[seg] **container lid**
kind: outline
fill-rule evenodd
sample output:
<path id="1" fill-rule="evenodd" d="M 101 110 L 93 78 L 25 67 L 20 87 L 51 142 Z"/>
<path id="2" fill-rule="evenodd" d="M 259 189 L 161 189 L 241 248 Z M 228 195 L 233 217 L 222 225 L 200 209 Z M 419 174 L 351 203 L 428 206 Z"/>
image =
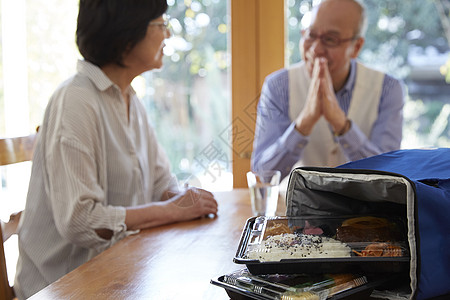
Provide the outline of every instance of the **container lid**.
<path id="1" fill-rule="evenodd" d="M 373 289 L 386 281 L 389 276 L 382 275 L 375 277 L 366 277 L 365 275 L 351 274 L 329 274 L 311 275 L 301 274 L 283 275 L 279 274 L 257 275 L 252 275 L 246 268 L 221 276 L 215 280 L 211 280 L 212 284 L 225 288 L 227 292 L 232 299 L 237 299 L 236 294 L 255 299 L 308 299 L 323 300 L 328 299 L 332 300 L 343 299 L 351 295 L 354 296 L 358 295 L 364 298 L 370 295 Z"/>

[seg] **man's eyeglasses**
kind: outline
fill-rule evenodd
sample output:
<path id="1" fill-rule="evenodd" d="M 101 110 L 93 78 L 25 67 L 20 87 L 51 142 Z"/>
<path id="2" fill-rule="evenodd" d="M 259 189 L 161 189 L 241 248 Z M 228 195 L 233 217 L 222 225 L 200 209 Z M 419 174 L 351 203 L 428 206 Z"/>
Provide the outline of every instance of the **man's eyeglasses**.
<path id="1" fill-rule="evenodd" d="M 161 21 L 153 21 L 149 22 L 149 26 L 157 26 L 164 30 L 169 28 L 170 24 L 170 16 L 168 15 L 164 15 L 163 18 L 165 20 Z"/>
<path id="2" fill-rule="evenodd" d="M 323 45 L 330 48 L 337 47 L 343 43 L 345 42 L 352 41 L 358 39 L 358 36 L 350 37 L 352 38 L 341 39 L 331 34 L 327 33 L 320 35 L 310 32 L 310 30 L 306 30 L 302 32 L 304 40 L 307 42 L 312 42 L 317 39 L 320 39 Z"/>

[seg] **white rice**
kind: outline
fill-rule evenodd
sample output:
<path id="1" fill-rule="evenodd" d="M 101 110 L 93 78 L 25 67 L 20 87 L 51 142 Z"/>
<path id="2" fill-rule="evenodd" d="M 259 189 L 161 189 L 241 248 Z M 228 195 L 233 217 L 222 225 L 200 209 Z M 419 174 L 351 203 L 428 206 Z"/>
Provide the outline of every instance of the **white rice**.
<path id="1" fill-rule="evenodd" d="M 341 242 L 331 238 L 321 236 L 304 234 L 289 234 L 286 233 L 282 234 L 271 236 L 259 244 L 249 244 L 247 250 L 247 257 L 250 259 L 255 259 L 261 261 L 279 261 L 282 259 L 293 259 L 316 258 L 327 258 L 350 257 L 351 253 L 350 247 Z"/>

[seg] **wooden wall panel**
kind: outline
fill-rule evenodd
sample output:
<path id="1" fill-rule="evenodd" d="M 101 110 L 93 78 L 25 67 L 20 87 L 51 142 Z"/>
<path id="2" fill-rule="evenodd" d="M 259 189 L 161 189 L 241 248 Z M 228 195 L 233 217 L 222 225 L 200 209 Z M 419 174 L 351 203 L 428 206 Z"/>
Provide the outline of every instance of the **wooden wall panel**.
<path id="1" fill-rule="evenodd" d="M 284 47 L 285 43 L 284 16 L 284 0 L 231 0 L 231 51 L 232 119 L 232 123 L 228 129 L 229 139 L 232 143 L 233 163 L 233 187 L 238 188 L 247 186 L 245 174 L 250 170 L 250 163 L 256 118 L 256 107 L 263 82 L 265 77 L 272 72 L 284 66 Z"/>

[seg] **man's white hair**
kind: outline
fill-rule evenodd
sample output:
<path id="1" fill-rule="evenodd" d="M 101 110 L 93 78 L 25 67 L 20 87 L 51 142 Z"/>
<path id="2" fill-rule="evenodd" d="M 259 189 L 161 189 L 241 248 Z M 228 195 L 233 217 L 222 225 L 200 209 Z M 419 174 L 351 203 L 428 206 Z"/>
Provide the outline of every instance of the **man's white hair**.
<path id="1" fill-rule="evenodd" d="M 368 22 L 366 8 L 362 0 L 346 0 L 352 2 L 356 4 L 360 9 L 361 13 L 359 22 L 357 30 L 355 34 L 358 37 L 364 37 L 366 33 L 368 25 Z M 325 2 L 320 0 L 319 4 L 315 5 L 310 12 L 306 13 L 301 20 L 302 28 L 308 28 L 311 24 L 311 22 L 317 12 L 317 10 L 322 2 Z M 332 0 L 327 0 L 330 1 Z"/>
<path id="2" fill-rule="evenodd" d="M 362 0 L 350 0 L 356 3 L 360 8 L 361 12 L 360 20 L 357 33 L 359 37 L 364 37 L 367 31 L 368 25 L 367 9 Z"/>

